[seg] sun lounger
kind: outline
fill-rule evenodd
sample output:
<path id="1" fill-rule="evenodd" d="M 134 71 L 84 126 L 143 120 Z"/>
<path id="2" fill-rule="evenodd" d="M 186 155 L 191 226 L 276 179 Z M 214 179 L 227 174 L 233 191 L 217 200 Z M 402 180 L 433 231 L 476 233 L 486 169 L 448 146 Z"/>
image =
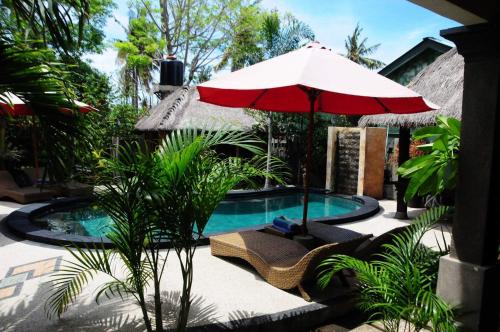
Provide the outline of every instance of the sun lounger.
<path id="1" fill-rule="evenodd" d="M 354 251 L 361 244 L 373 235 L 363 235 L 345 242 L 326 244 L 310 251 L 296 241 L 257 231 L 244 231 L 210 237 L 211 254 L 215 256 L 235 257 L 240 258 L 250 263 L 265 280 L 275 287 L 287 290 L 297 288 L 305 300 L 310 301 L 310 297 L 304 289 L 304 283 L 315 276 L 315 268 L 321 260 L 332 254 L 348 254 Z"/>
<path id="2" fill-rule="evenodd" d="M 38 201 L 48 200 L 56 196 L 56 192 L 52 190 L 46 189 L 42 189 L 31 186 L 25 187 L 19 187 L 11 175 L 8 171 L 0 171 L 0 198 L 9 198 L 17 202 L 22 204 L 26 204 Z"/>
<path id="3" fill-rule="evenodd" d="M 54 184 L 44 184 L 44 188 L 45 187 L 57 192 L 61 196 L 71 197 L 78 196 L 88 196 L 92 195 L 93 191 L 93 186 L 72 180 L 66 183 Z M 30 176 L 30 177 L 34 183 L 40 183 L 40 178 L 44 172 L 44 168 L 40 168 L 38 172 L 39 176 L 37 179 L 35 168 L 27 168 L 23 170 Z"/>
<path id="4" fill-rule="evenodd" d="M 376 237 L 373 237 L 366 241 L 361 245 L 353 252 L 351 256 L 365 261 L 369 261 L 375 259 L 381 258 L 376 256 L 384 251 L 383 245 L 388 244 L 393 242 L 394 236 L 400 234 L 407 229 L 407 226 L 402 226 L 390 230 Z"/>

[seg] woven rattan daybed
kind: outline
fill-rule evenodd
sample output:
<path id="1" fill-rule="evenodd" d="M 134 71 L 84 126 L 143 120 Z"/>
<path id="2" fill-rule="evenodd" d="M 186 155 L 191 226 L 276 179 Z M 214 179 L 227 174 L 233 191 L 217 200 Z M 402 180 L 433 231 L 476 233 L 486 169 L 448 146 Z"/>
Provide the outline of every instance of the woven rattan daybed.
<path id="1" fill-rule="evenodd" d="M 244 231 L 210 237 L 211 254 L 215 256 L 235 257 L 240 258 L 250 263 L 265 280 L 275 287 L 286 290 L 298 288 L 304 300 L 311 301 L 310 297 L 303 287 L 305 282 L 315 276 L 315 269 L 321 260 L 332 254 L 348 254 L 354 251 L 361 244 L 373 235 L 362 235 L 344 242 L 327 244 L 314 249 L 310 251 L 296 241 L 258 231 Z"/>
<path id="2" fill-rule="evenodd" d="M 37 188 L 32 186 L 24 187 L 19 187 L 13 178 L 8 171 L 3 171 L 3 169 L 0 173 L 0 199 L 6 197 L 11 199 L 19 203 L 24 204 L 28 204 L 33 202 L 40 201 L 48 200 L 56 196 L 56 192 L 52 190 Z"/>

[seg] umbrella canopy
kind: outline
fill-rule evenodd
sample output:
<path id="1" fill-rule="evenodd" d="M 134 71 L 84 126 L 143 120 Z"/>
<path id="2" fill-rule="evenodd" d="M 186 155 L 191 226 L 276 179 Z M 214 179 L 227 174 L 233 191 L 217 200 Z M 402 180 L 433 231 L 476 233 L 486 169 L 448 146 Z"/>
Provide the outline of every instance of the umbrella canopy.
<path id="1" fill-rule="evenodd" d="M 242 69 L 198 85 L 201 101 L 223 106 L 236 107 L 245 107 L 267 111 L 288 112 L 310 112 L 310 101 L 308 95 L 303 92 L 306 88 L 320 91 L 314 111 L 348 115 L 361 115 L 391 113 L 416 113 L 438 108 L 417 93 L 395 82 L 361 66 L 336 53 L 316 42 L 297 50 Z"/>
<path id="2" fill-rule="evenodd" d="M 14 117 L 25 116 L 33 116 L 34 114 L 29 105 L 26 104 L 23 100 L 13 93 L 7 92 L 0 94 L 0 152 L 3 152 L 5 148 L 5 138 L 6 118 L 1 115 L 6 115 Z M 97 109 L 89 105 L 79 101 L 73 100 L 73 104 L 77 107 L 80 113 L 87 113 L 91 111 L 98 111 Z M 35 131 L 33 131 L 32 134 L 34 153 L 35 173 L 37 178 L 39 172 L 36 136 Z M 71 114 L 72 110 L 61 106 L 58 110 L 62 113 Z"/>
<path id="3" fill-rule="evenodd" d="M 7 114 L 11 116 L 25 116 L 32 115 L 32 112 L 28 105 L 27 105 L 16 95 L 9 92 L 5 92 L 7 93 L 0 94 L 0 108 L 2 112 Z"/>
<path id="4" fill-rule="evenodd" d="M 303 228 L 306 233 L 312 141 L 314 126 L 314 112 L 320 112 L 349 115 L 359 115 L 393 113 L 414 113 L 428 111 L 438 107 L 427 101 L 419 94 L 401 85 L 363 67 L 335 53 L 330 49 L 314 41 L 302 48 L 203 83 L 197 87 L 202 101 L 218 105 L 232 107 L 244 107 L 267 111 L 309 113 L 306 170 L 304 185 L 304 201 Z"/>
<path id="5" fill-rule="evenodd" d="M 34 115 L 30 107 L 20 98 L 16 95 L 9 92 L 4 92 L 6 93 L 0 94 L 0 115 L 5 113 L 9 115 L 14 117 L 21 116 L 30 116 Z M 97 109 L 89 105 L 79 101 L 74 100 L 73 102 L 78 109 L 82 113 L 87 113 L 91 111 L 97 111 Z M 60 108 L 60 112 L 71 112 L 71 110 L 66 108 Z"/>

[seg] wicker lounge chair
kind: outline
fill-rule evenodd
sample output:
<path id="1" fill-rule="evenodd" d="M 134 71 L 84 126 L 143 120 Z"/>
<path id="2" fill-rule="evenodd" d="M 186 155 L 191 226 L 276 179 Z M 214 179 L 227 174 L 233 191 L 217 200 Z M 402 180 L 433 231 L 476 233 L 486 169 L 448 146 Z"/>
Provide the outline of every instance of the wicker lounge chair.
<path id="1" fill-rule="evenodd" d="M 8 171 L 0 171 L 0 198 L 9 198 L 17 202 L 22 204 L 26 204 L 38 201 L 48 200 L 56 196 L 56 192 L 52 190 L 36 188 L 31 186 L 27 187 L 19 187 L 11 175 Z"/>
<path id="2" fill-rule="evenodd" d="M 405 230 L 407 229 L 407 226 L 402 226 L 390 230 L 378 236 L 373 237 L 366 241 L 361 245 L 353 252 L 351 256 L 366 261 L 370 261 L 374 259 L 378 259 L 377 254 L 380 254 L 384 252 L 383 245 L 391 243 L 393 240 L 395 235 L 401 234 Z"/>
<path id="3" fill-rule="evenodd" d="M 61 196 L 69 197 L 82 196 L 91 196 L 93 192 L 94 187 L 86 184 L 72 180 L 66 183 L 54 184 L 50 184 L 43 186 L 57 192 Z M 37 179 L 35 168 L 27 168 L 23 170 L 30 176 L 34 184 L 40 182 L 39 176 Z M 45 172 L 44 168 L 40 168 L 38 172 L 40 176 Z"/>
<path id="4" fill-rule="evenodd" d="M 331 254 L 348 254 L 354 251 L 361 244 L 373 235 L 365 235 L 343 242 L 324 245 L 310 251 L 296 241 L 257 231 L 244 231 L 210 237 L 211 254 L 215 256 L 235 257 L 240 258 L 250 263 L 265 280 L 275 287 L 286 290 L 298 288 L 303 298 L 307 301 L 312 300 L 304 288 L 304 283 L 315 276 L 315 268 L 320 261 Z"/>

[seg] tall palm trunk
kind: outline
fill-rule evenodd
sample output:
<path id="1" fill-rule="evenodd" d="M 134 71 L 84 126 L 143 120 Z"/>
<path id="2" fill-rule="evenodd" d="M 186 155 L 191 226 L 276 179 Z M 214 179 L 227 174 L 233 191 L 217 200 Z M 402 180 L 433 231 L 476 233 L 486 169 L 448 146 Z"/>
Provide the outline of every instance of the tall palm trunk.
<path id="1" fill-rule="evenodd" d="M 182 332 L 186 331 L 188 322 L 191 303 L 191 290 L 193 278 L 193 258 L 196 248 L 191 247 L 187 249 L 183 249 L 177 252 L 179 258 L 181 263 L 181 270 L 183 281 L 183 285 L 181 297 L 180 302 L 180 307 L 176 331 L 178 332 Z M 182 252 L 184 252 L 184 262 L 182 259 Z"/>
<path id="2" fill-rule="evenodd" d="M 145 298 L 144 290 L 144 286 L 141 281 L 142 277 L 140 271 L 137 271 L 133 274 L 135 274 L 135 286 L 138 296 L 138 301 L 141 308 L 146 329 L 148 332 L 152 332 L 153 330 L 147 309 L 147 306 Z"/>
<path id="3" fill-rule="evenodd" d="M 133 104 L 136 110 L 138 110 L 139 106 L 139 86 L 137 68 L 134 68 L 133 71 L 133 82 L 134 86 L 133 99 Z"/>

